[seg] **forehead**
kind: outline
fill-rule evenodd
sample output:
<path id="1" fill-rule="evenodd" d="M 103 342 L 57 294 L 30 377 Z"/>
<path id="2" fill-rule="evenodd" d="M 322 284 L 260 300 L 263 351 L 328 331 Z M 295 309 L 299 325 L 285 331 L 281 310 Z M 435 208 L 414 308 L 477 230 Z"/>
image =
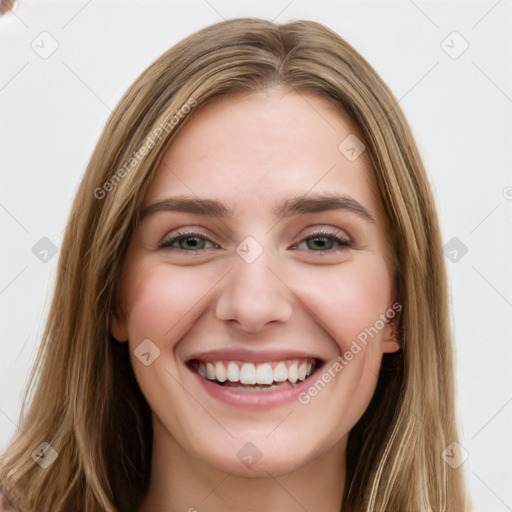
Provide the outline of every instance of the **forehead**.
<path id="1" fill-rule="evenodd" d="M 270 201 L 274 204 L 277 200 L 310 193 L 336 193 L 349 195 L 375 211 L 379 210 L 378 198 L 374 195 L 373 176 L 363 152 L 359 158 L 348 158 L 345 150 L 348 143 L 362 139 L 359 132 L 349 117 L 327 100 L 311 94 L 270 89 L 224 97 L 196 112 L 178 134 L 162 158 L 146 197 L 145 205 L 179 195 L 196 195 L 224 200 L 230 203 L 235 211 L 240 211 L 251 205 L 261 208 Z"/>

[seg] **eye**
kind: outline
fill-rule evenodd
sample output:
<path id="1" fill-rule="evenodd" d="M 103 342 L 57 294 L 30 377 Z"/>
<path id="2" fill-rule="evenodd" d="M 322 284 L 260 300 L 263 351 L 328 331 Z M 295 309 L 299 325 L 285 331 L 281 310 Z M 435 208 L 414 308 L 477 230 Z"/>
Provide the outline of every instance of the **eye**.
<path id="1" fill-rule="evenodd" d="M 160 249 L 166 248 L 177 249 L 187 251 L 198 251 L 203 249 L 219 247 L 199 232 L 182 232 L 178 231 L 175 236 L 163 240 L 159 245 Z M 207 247 L 206 244 L 211 244 L 211 247 Z"/>
<path id="2" fill-rule="evenodd" d="M 334 252 L 353 247 L 353 244 L 347 238 L 340 236 L 338 231 L 326 229 L 313 233 L 298 244 L 293 247 L 295 249 L 309 249 L 315 252 Z M 306 247 L 301 247 L 304 243 Z"/>
<path id="3" fill-rule="evenodd" d="M 347 238 L 340 236 L 337 230 L 324 229 L 313 233 L 291 248 L 296 249 L 304 249 L 316 252 L 332 253 L 354 246 Z M 176 249 L 189 252 L 197 252 L 205 249 L 214 248 L 219 248 L 219 246 L 200 233 L 192 231 L 177 231 L 174 235 L 163 240 L 159 245 L 159 249 Z"/>

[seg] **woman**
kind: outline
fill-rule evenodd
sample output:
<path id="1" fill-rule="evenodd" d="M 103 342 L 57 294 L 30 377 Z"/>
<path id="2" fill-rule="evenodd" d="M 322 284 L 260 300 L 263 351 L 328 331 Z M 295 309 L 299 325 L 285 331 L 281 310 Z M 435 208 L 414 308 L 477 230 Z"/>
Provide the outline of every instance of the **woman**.
<path id="1" fill-rule="evenodd" d="M 335 33 L 315 22 L 301 21 L 280 25 L 257 19 L 237 19 L 213 25 L 185 39 L 153 63 L 131 86 L 111 116 L 93 154 L 76 197 L 61 251 L 56 291 L 32 380 L 34 389 L 28 409 L 22 411 L 20 431 L 1 458 L 5 496 L 25 511 L 113 511 L 200 510 L 443 511 L 469 510 L 462 469 L 445 464 L 443 450 L 457 443 L 452 345 L 440 231 L 430 187 L 409 127 L 391 92 L 365 60 Z"/>

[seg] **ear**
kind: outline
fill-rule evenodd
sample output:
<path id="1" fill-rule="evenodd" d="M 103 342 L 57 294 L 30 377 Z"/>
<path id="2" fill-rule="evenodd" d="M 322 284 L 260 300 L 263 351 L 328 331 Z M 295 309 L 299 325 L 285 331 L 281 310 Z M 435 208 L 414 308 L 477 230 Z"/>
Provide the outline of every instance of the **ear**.
<path id="1" fill-rule="evenodd" d="M 388 319 L 384 328 L 384 333 L 382 341 L 382 353 L 395 353 L 401 349 L 401 343 L 398 335 L 400 319 L 401 306 L 396 300 L 392 306 L 399 305 L 400 308 L 390 307 L 387 312 L 392 312 L 392 314 L 388 316 Z"/>
<path id="2" fill-rule="evenodd" d="M 110 332 L 113 337 L 119 342 L 126 342 L 128 339 L 128 332 L 126 326 L 126 322 L 124 316 L 117 314 L 112 314 L 110 320 Z"/>

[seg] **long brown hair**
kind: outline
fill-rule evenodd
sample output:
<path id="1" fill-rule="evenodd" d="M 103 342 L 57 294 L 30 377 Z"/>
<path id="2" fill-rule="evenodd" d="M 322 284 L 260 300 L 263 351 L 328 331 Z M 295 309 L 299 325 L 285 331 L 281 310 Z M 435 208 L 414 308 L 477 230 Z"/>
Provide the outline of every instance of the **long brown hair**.
<path id="1" fill-rule="evenodd" d="M 400 323 L 401 353 L 384 359 L 376 392 L 365 414 L 350 433 L 343 510 L 358 512 L 406 511 L 413 512 L 469 510 L 462 470 L 448 467 L 441 456 L 444 449 L 458 438 L 455 409 L 454 374 L 447 285 L 439 225 L 430 186 L 409 126 L 392 93 L 373 69 L 348 43 L 323 25 L 310 21 L 297 21 L 281 25 L 258 19 L 234 19 L 208 27 L 184 39 L 149 66 L 125 93 L 109 119 L 95 149 L 76 196 L 61 249 L 55 293 L 35 367 L 32 372 L 20 418 L 20 429 L 1 458 L 2 477 L 28 510 L 47 512 L 135 510 L 148 488 L 151 463 L 152 430 L 150 409 L 136 382 L 130 364 L 127 343 L 118 344 L 108 332 L 112 314 L 120 308 L 119 293 L 120 276 L 129 240 L 137 225 L 143 199 L 161 157 L 182 125 L 204 106 L 222 95 L 254 91 L 273 85 L 322 96 L 349 115 L 361 133 L 389 225 L 399 303 L 403 306 Z M 30 455 L 44 441 L 59 453 L 52 466 L 42 469 Z"/>

